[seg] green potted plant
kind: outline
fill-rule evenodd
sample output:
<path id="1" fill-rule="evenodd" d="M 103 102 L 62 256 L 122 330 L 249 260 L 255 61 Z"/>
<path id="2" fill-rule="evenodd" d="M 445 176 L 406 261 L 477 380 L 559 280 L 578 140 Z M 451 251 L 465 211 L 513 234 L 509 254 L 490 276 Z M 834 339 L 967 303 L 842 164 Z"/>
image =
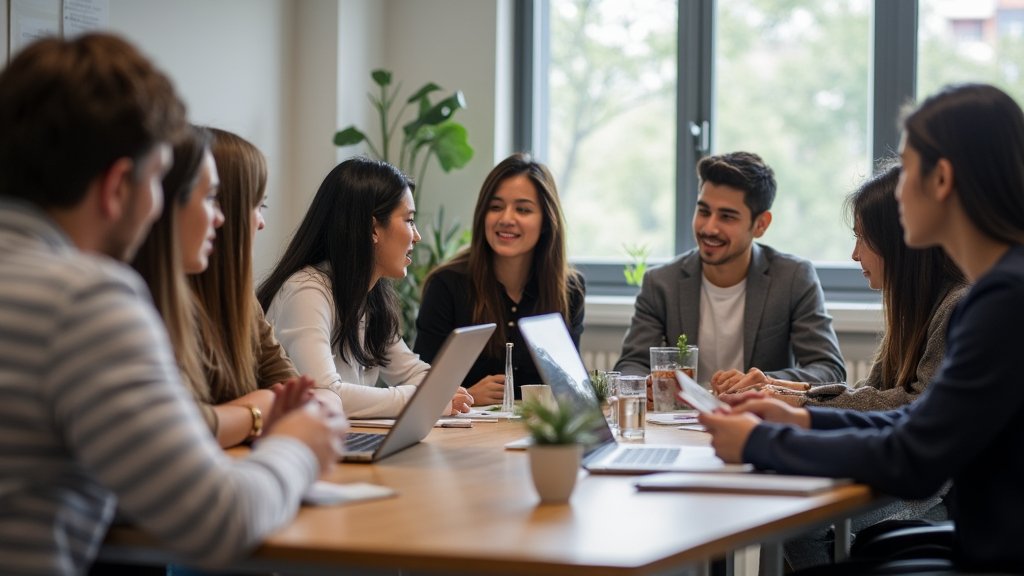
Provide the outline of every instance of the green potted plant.
<path id="1" fill-rule="evenodd" d="M 650 253 L 650 248 L 646 245 L 630 245 L 624 244 L 623 247 L 631 261 L 625 265 L 623 272 L 627 285 L 640 287 L 642 283 L 643 277 L 647 269 L 647 259 Z"/>
<path id="2" fill-rule="evenodd" d="M 522 408 L 522 418 L 532 442 L 528 449 L 532 481 L 542 503 L 564 503 L 568 501 L 574 488 L 583 452 L 583 445 L 593 439 L 592 431 L 596 418 L 602 417 L 595 410 L 581 410 L 572 402 L 565 398 L 556 398 L 556 402 L 552 404 L 536 401 L 527 401 Z"/>
<path id="3" fill-rule="evenodd" d="M 590 372 L 590 381 L 595 395 L 605 417 L 613 428 L 616 426 L 615 409 L 615 388 L 617 385 L 617 379 L 620 374 L 619 372 L 607 372 L 603 370 L 595 369 Z"/>
<path id="4" fill-rule="evenodd" d="M 433 157 L 445 173 L 462 168 L 472 159 L 474 151 L 469 144 L 466 127 L 452 120 L 456 111 L 466 107 L 465 97 L 459 89 L 437 102 L 431 102 L 432 96 L 443 88 L 430 81 L 409 96 L 395 113 L 394 108 L 401 86 L 399 82 L 392 88 L 392 72 L 378 68 L 370 73 L 378 91 L 367 94 L 379 118 L 379 140 L 375 141 L 353 124 L 336 132 L 333 141 L 339 147 L 356 145 L 364 143 L 372 156 L 394 165 L 407 174 L 415 177 L 414 199 L 417 205 L 424 188 L 426 169 Z M 416 247 L 406 280 L 395 284 L 403 307 L 403 321 L 406 337 L 411 343 L 415 337 L 415 320 L 418 313 L 422 283 L 429 271 L 447 259 L 468 242 L 468 229 L 464 234 L 458 223 L 445 225 L 443 208 L 438 211 L 430 229 L 423 229 L 423 241 Z M 398 155 L 392 154 L 396 141 L 398 145 Z M 407 114 L 414 110 L 415 116 Z"/>

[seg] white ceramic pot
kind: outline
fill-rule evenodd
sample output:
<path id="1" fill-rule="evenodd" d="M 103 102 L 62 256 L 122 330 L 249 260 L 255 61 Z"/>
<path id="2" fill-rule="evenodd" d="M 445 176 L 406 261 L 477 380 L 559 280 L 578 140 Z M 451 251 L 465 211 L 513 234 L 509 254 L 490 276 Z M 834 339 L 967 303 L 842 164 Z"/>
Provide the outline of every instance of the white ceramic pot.
<path id="1" fill-rule="evenodd" d="M 535 488 L 543 503 L 564 503 L 568 502 L 575 485 L 584 447 L 579 444 L 567 444 L 565 445 L 531 445 L 528 450 L 530 460 L 531 474 Z"/>

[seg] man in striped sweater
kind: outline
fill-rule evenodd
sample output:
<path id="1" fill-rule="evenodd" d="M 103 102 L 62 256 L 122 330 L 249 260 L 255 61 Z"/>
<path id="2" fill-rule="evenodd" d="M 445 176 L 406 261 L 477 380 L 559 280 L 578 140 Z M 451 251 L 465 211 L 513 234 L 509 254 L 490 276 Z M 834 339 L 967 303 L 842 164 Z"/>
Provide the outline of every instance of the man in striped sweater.
<path id="1" fill-rule="evenodd" d="M 46 39 L 25 48 L 0 75 L 0 399 L 0 571 L 4 574 L 81 574 L 91 565 L 117 505 L 126 517 L 190 561 L 224 563 L 247 552 L 294 515 L 303 492 L 333 459 L 330 426 L 312 411 L 294 410 L 282 416 L 246 459 L 230 459 L 216 445 L 182 383 L 164 330 L 141 279 L 120 261 L 132 255 L 161 209 L 160 179 L 171 163 L 169 143 L 185 124 L 185 110 L 169 79 L 125 41 L 109 35 L 92 35 L 69 41 Z"/>

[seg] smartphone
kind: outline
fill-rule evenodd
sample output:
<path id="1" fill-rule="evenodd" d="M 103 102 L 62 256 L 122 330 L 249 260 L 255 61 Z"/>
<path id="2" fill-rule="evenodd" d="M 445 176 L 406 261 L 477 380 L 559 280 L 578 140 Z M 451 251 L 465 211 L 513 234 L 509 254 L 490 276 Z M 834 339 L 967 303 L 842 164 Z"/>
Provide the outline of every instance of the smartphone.
<path id="1" fill-rule="evenodd" d="M 726 408 L 726 404 L 714 396 L 706 389 L 701 386 L 681 370 L 675 370 L 676 378 L 680 385 L 680 387 L 677 393 L 678 397 L 697 410 L 701 412 L 712 412 L 719 408 Z"/>

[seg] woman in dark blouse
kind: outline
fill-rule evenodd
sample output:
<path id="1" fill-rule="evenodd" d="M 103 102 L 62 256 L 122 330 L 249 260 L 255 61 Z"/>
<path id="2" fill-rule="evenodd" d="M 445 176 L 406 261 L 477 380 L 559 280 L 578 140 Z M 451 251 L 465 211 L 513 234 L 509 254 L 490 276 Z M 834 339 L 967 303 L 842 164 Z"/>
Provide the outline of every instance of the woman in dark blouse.
<path id="1" fill-rule="evenodd" d="M 425 362 L 432 362 L 446 336 L 453 328 L 488 322 L 497 322 L 497 330 L 463 382 L 477 405 L 501 404 L 504 393 L 505 371 L 505 342 L 512 342 L 515 392 L 518 399 L 520 385 L 542 383 L 518 329 L 518 320 L 523 317 L 555 312 L 563 315 L 577 349 L 583 329 L 585 283 L 583 277 L 569 266 L 566 254 L 564 221 L 554 180 L 548 169 L 525 154 L 517 153 L 498 164 L 488 175 L 481 189 L 474 213 L 471 245 L 447 263 L 434 270 L 426 279 L 417 326 L 418 334 L 414 348 Z"/>

